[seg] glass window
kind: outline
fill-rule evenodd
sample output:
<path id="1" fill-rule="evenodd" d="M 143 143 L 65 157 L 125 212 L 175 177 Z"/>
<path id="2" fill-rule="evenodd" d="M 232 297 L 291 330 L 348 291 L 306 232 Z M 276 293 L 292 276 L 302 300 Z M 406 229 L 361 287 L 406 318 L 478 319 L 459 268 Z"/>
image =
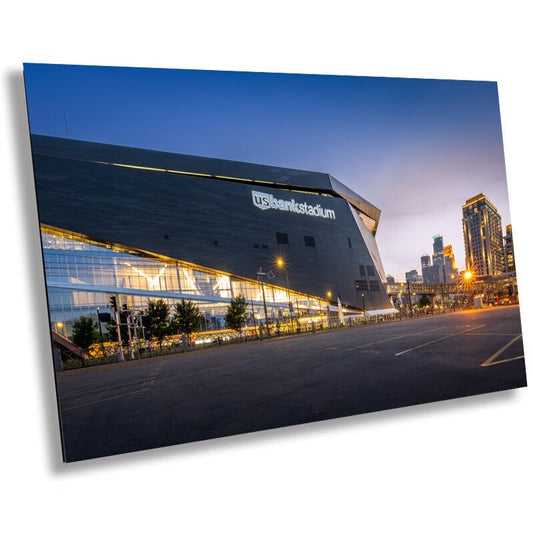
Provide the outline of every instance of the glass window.
<path id="1" fill-rule="evenodd" d="M 313 236 L 304 236 L 304 240 L 306 248 L 307 247 L 315 247 L 315 240 Z"/>
<path id="2" fill-rule="evenodd" d="M 288 234 L 287 233 L 283 233 L 277 232 L 276 235 L 277 243 L 280 244 L 289 244 Z"/>
<path id="3" fill-rule="evenodd" d="M 367 280 L 355 280 L 355 286 L 357 291 L 360 292 L 368 291 L 369 289 Z"/>

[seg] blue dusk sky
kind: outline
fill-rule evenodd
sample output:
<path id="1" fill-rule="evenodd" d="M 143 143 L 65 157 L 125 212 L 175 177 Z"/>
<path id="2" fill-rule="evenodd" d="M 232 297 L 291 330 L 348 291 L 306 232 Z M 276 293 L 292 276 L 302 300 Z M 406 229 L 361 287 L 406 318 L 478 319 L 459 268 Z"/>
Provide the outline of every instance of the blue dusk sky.
<path id="1" fill-rule="evenodd" d="M 460 207 L 469 198 L 483 191 L 498 208 L 504 228 L 510 221 L 497 89 L 496 83 L 488 82 L 233 72 L 26 64 L 24 68 L 31 133 L 66 137 L 65 114 L 69 138 L 324 172 L 328 172 L 383 211 L 376 238 L 385 270 L 403 281 L 406 270 L 417 269 L 420 273 L 420 255 L 432 252 L 432 235 L 443 234 L 444 244 L 452 244 L 459 268 L 464 268 L 464 250 Z"/>

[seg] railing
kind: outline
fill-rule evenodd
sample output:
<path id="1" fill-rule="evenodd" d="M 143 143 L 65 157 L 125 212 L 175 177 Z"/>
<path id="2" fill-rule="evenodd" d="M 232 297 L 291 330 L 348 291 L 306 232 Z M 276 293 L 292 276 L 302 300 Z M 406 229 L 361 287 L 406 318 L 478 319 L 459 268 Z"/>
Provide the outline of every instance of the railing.
<path id="1" fill-rule="evenodd" d="M 122 353 L 125 361 L 129 361 L 157 357 L 164 355 L 182 353 L 235 344 L 254 342 L 275 338 L 317 333 L 339 329 L 354 328 L 369 326 L 418 318 L 429 315 L 449 313 L 463 309 L 459 307 L 440 308 L 434 307 L 421 308 L 413 306 L 412 309 L 404 307 L 395 314 L 362 315 L 346 317 L 341 321 L 337 316 L 323 317 L 319 320 L 293 321 L 292 327 L 290 322 L 271 323 L 268 328 L 263 324 L 245 329 L 241 333 L 225 331 L 205 332 L 194 335 L 185 348 L 181 336 L 164 339 L 161 344 L 154 340 L 142 341 L 129 345 L 125 342 L 122 347 Z M 78 354 L 62 352 L 65 370 L 119 362 L 120 347 L 115 343 L 105 343 L 98 345 L 94 345 L 86 357 L 81 358 Z"/>

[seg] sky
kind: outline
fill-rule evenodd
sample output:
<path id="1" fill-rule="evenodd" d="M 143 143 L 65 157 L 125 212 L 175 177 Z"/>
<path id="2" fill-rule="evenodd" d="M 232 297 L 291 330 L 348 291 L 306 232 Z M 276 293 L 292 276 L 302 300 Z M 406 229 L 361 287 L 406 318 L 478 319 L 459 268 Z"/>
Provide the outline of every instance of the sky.
<path id="1" fill-rule="evenodd" d="M 497 88 L 494 82 L 287 74 L 25 64 L 24 69 L 30 127 L 32 133 L 143 148 L 323 172 L 331 174 L 382 211 L 376 238 L 386 272 L 403 281 L 406 272 L 416 268 L 421 273 L 420 256 L 432 252 L 432 236 L 442 234 L 445 243 L 453 246 L 458 268 L 464 268 L 464 251 L 461 207 L 468 198 L 483 192 L 495 204 L 502 217 L 503 229 L 510 221 Z"/>

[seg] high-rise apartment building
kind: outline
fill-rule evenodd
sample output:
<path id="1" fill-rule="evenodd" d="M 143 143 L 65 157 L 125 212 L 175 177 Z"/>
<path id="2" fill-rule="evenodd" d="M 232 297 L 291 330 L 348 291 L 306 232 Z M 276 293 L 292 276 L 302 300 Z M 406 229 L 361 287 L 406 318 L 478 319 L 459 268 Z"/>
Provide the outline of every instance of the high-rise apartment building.
<path id="1" fill-rule="evenodd" d="M 465 247 L 465 255 L 466 267 L 478 276 L 497 276 L 505 272 L 504 252 L 501 222 L 501 218 L 495 206 L 485 195 L 481 193 L 467 200 L 462 208 L 463 214 L 463 231 Z"/>

